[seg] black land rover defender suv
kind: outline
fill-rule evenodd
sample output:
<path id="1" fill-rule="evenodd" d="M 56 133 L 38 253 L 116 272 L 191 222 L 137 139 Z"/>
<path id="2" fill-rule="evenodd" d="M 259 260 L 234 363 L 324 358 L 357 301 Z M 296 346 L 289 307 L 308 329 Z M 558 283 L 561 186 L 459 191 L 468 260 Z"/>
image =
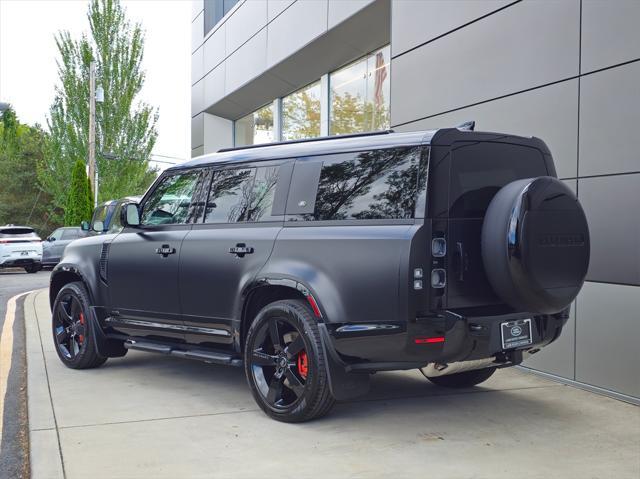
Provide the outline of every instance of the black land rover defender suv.
<path id="1" fill-rule="evenodd" d="M 70 368 L 92 368 L 134 349 L 243 367 L 253 394 L 260 407 L 273 418 L 290 422 L 305 421 L 327 413 L 335 401 L 366 393 L 372 372 L 419 368 L 435 385 L 466 388 L 486 380 L 499 368 L 518 365 L 525 357 L 557 339 L 568 317 L 570 304 L 583 284 L 589 262 L 589 235 L 585 215 L 573 192 L 557 178 L 551 154 L 541 139 L 449 129 L 425 132 L 373 134 L 222 150 L 165 171 L 139 202 L 122 208 L 123 231 L 73 241 L 51 276 L 50 297 L 54 341 L 61 360 Z"/>

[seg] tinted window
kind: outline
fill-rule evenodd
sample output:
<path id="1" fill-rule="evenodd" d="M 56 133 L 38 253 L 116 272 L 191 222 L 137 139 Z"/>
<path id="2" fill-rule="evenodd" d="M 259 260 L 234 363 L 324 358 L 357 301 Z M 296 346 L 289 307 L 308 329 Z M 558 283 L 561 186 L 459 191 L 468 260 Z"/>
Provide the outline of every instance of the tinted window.
<path id="1" fill-rule="evenodd" d="M 418 190 L 423 190 L 424 175 L 419 173 L 423 168 L 420 158 L 421 147 L 369 151 L 352 154 L 344 154 L 327 157 L 323 161 L 313 214 L 303 215 L 304 219 L 311 220 L 384 219 L 413 219 Z"/>
<path id="2" fill-rule="evenodd" d="M 221 170 L 214 173 L 206 209 L 205 218 L 205 223 L 227 223 L 249 221 L 268 221 L 274 219 L 271 214 L 278 177 L 278 167 L 266 167 L 225 170 Z"/>
<path id="3" fill-rule="evenodd" d="M 547 175 L 546 166 L 542 155 L 537 149 L 516 145 L 484 142 L 482 143 L 466 143 L 455 145 L 452 149 L 452 163 L 450 175 L 450 184 L 449 213 L 450 217 L 466 218 L 483 217 L 493 196 L 505 185 L 515 180 Z"/>
<path id="4" fill-rule="evenodd" d="M 229 223 L 247 220 L 252 193 L 253 175 L 252 169 L 247 168 L 245 169 L 219 170 L 215 172 L 213 178 L 205 211 L 205 223 Z"/>
<path id="5" fill-rule="evenodd" d="M 190 209 L 192 196 L 198 180 L 199 172 L 193 171 L 181 173 L 165 177 L 149 196 L 142 208 L 141 223 L 145 225 L 180 224 L 186 223 Z"/>
<path id="6" fill-rule="evenodd" d="M 64 230 L 63 230 L 61 239 L 64 240 L 71 240 L 79 238 L 80 236 L 77 230 L 73 229 L 66 229 Z"/>
<path id="7" fill-rule="evenodd" d="M 37 237 L 37 235 L 32 228 L 24 227 L 16 227 L 12 228 L 4 228 L 0 230 L 0 237 L 18 238 L 23 237 Z"/>

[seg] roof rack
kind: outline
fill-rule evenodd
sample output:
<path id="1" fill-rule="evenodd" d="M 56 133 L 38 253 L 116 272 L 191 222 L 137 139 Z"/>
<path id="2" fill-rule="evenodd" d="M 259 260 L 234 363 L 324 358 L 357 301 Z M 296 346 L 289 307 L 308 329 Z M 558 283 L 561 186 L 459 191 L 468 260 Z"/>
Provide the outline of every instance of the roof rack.
<path id="1" fill-rule="evenodd" d="M 274 142 L 228 148 L 224 148 L 217 150 L 218 153 L 225 152 L 249 149 L 283 145 L 311 142 L 331 140 L 349 138 L 373 136 L 389 134 L 394 132 L 394 130 L 384 130 L 380 131 L 376 131 L 372 132 L 338 135 L 304 139 L 283 141 L 279 142 Z"/>

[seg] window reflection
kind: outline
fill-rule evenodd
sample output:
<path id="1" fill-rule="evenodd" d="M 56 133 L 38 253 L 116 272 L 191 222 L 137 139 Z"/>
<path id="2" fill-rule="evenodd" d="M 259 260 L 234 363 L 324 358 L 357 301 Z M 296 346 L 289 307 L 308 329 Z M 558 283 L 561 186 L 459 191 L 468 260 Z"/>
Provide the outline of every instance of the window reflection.
<path id="1" fill-rule="evenodd" d="M 406 219 L 413 218 L 417 195 L 424 193 L 424 164 L 420 160 L 420 147 L 386 150 L 377 150 L 355 154 L 344 154 L 323 163 L 316 199 L 314 214 L 304 215 L 304 219 L 309 220 L 383 219 Z"/>
<path id="2" fill-rule="evenodd" d="M 274 133 L 273 110 L 273 105 L 270 104 L 240 119 L 235 121 L 235 146 L 241 146 L 266 143 L 275 141 Z"/>
<path id="3" fill-rule="evenodd" d="M 151 194 L 144 205 L 141 220 L 142 224 L 149 225 L 180 224 L 186 222 L 194 190 L 199 176 L 198 172 L 191 171 L 166 177 L 162 182 Z"/>
<path id="4" fill-rule="evenodd" d="M 321 91 L 320 82 L 316 82 L 285 97 L 282 101 L 282 140 L 291 140 L 320 137 L 320 114 L 321 108 L 320 103 Z"/>
<path id="5" fill-rule="evenodd" d="M 205 223 L 225 223 L 242 221 L 246 220 L 248 210 L 250 202 L 252 185 L 252 169 L 216 170 L 211 186 L 205 212 Z"/>
<path id="6" fill-rule="evenodd" d="M 390 124 L 389 115 L 390 78 L 389 70 L 390 64 L 390 47 L 387 46 L 330 75 L 331 96 L 330 115 L 330 134 L 336 135 L 388 129 Z"/>

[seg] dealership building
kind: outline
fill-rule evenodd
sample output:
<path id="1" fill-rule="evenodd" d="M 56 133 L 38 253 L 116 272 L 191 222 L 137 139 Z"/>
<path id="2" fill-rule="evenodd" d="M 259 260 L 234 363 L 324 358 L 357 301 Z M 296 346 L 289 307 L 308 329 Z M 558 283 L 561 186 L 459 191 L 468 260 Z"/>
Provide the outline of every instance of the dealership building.
<path id="1" fill-rule="evenodd" d="M 576 192 L 587 214 L 591 232 L 591 262 L 585 286 L 573 305 L 571 317 L 560 339 L 527 361 L 526 366 L 571 384 L 598 390 L 635 403 L 640 402 L 640 102 L 640 2 L 636 0 L 456 0 L 195 0 L 192 17 L 192 156 L 204 155 L 224 147 L 388 129 L 407 131 L 451 127 L 475 119 L 477 130 L 496 131 L 543 138 L 554 156 L 558 175 Z"/>

